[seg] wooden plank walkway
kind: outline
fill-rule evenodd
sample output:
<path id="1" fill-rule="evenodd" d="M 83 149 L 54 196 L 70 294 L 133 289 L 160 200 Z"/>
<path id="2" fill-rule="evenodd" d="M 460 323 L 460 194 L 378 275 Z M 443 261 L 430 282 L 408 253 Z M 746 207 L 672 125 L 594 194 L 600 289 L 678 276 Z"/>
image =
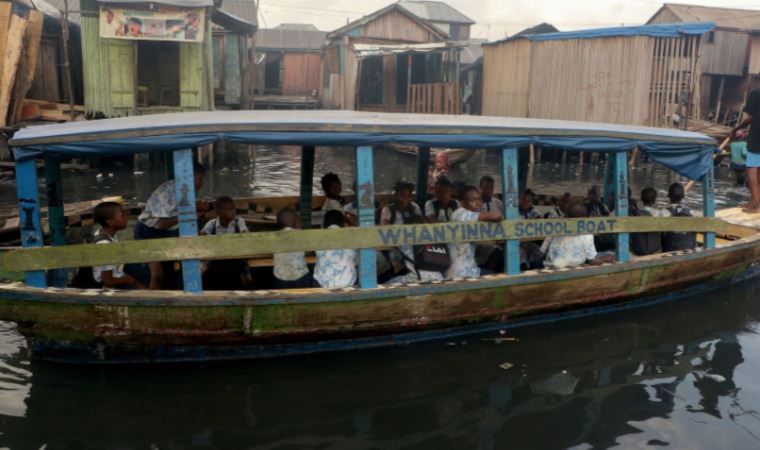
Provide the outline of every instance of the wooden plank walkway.
<path id="1" fill-rule="evenodd" d="M 760 213 L 749 214 L 742 211 L 741 207 L 734 207 L 736 208 L 723 209 L 716 211 L 716 217 L 731 223 L 752 228 L 760 229 Z"/>

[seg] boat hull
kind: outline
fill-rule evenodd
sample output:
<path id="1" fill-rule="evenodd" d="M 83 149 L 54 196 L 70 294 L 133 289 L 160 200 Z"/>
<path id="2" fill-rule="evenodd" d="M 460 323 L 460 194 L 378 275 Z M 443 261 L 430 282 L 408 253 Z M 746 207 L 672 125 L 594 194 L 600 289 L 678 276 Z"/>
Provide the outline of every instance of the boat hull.
<path id="1" fill-rule="evenodd" d="M 16 322 L 21 333 L 28 339 L 32 358 L 71 362 L 108 363 L 134 363 L 220 360 L 266 357 L 403 344 L 576 317 L 642 306 L 713 289 L 759 274 L 760 240 L 757 235 L 716 249 L 644 257 L 630 262 L 570 270 L 530 272 L 515 276 L 496 275 L 475 280 L 461 280 L 369 290 L 352 289 L 291 292 L 211 292 L 195 295 L 173 292 L 124 292 L 65 289 L 31 289 L 18 284 L 0 286 L 0 319 Z"/>

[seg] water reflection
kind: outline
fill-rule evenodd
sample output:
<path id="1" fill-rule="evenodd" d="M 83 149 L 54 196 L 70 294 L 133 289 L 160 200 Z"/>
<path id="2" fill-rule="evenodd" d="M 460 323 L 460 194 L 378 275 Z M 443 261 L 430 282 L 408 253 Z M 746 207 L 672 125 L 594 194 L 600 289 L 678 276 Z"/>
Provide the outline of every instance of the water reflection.
<path id="1" fill-rule="evenodd" d="M 700 299 L 695 298 L 608 316 L 509 332 L 520 341 L 494 342 L 491 335 L 461 341 L 381 350 L 232 364 L 125 367 L 81 367 L 39 363 L 27 364 L 19 339 L 4 341 L 2 375 L 5 389 L 12 388 L 13 400 L 1 396 L 0 445 L 12 448 L 94 448 L 328 448 L 333 449 L 386 448 L 529 448 L 533 449 L 634 447 L 715 448 L 747 448 L 760 446 L 760 417 L 754 408 L 758 401 L 759 329 L 760 309 L 752 292 L 758 285 L 748 284 Z M 25 411 L 13 407 L 29 388 Z M 506 370 L 499 367 L 507 361 L 514 366 Z"/>

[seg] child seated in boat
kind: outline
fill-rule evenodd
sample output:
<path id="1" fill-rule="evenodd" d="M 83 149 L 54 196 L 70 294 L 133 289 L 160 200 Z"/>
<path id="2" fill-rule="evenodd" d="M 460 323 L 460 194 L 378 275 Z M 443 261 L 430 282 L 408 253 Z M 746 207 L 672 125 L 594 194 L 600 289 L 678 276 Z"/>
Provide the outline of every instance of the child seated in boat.
<path id="1" fill-rule="evenodd" d="M 530 220 L 533 219 L 538 219 L 542 218 L 541 214 L 537 211 L 534 205 L 535 201 L 535 193 L 530 189 L 526 189 L 519 195 L 518 206 L 519 214 L 522 219 Z"/>
<path id="2" fill-rule="evenodd" d="M 652 217 L 662 217 L 662 211 L 656 207 L 657 196 L 657 192 L 654 188 L 648 187 L 641 190 L 641 198 L 642 206 L 639 210 L 648 212 Z"/>
<path id="3" fill-rule="evenodd" d="M 558 202 L 550 211 L 545 214 L 544 218 L 549 219 L 561 219 L 567 217 L 567 211 L 569 207 L 572 203 L 572 196 L 570 192 L 565 192 Z"/>
<path id="4" fill-rule="evenodd" d="M 670 185 L 668 192 L 668 196 L 670 204 L 660 212 L 662 217 L 693 217 L 691 210 L 680 204 L 685 195 L 684 185 L 677 182 Z M 667 232 L 662 234 L 662 243 L 663 251 L 668 252 L 680 250 L 692 249 L 696 248 L 696 233 L 690 232 Z"/>
<path id="5" fill-rule="evenodd" d="M 322 207 L 323 212 L 334 210 L 341 211 L 344 215 L 349 225 L 356 225 L 356 220 L 355 209 L 352 203 L 348 202 L 341 196 L 342 188 L 342 182 L 337 174 L 330 172 L 322 177 L 320 181 L 323 190 L 325 194 L 325 202 Z"/>
<path id="6" fill-rule="evenodd" d="M 521 264 L 528 269 L 538 268 L 541 266 L 544 255 L 541 251 L 541 241 L 526 241 L 520 243 Z M 520 219 L 529 220 L 542 219 L 541 215 L 536 209 L 534 205 L 535 198 L 535 194 L 531 189 L 526 189 L 519 195 L 518 208 Z"/>
<path id="7" fill-rule="evenodd" d="M 357 277 L 357 254 L 356 250 L 350 249 L 340 249 L 336 250 L 332 250 L 316 251 L 317 260 L 314 272 L 315 285 L 319 287 L 330 288 L 339 288 L 352 286 L 356 283 Z M 343 215 L 340 211 L 332 210 L 325 213 L 322 226 L 326 229 L 337 229 L 345 227 L 345 219 Z"/>
<path id="8" fill-rule="evenodd" d="M 610 255 L 599 256 L 594 244 L 594 236 L 590 234 L 585 235 L 552 237 L 545 239 L 541 249 L 546 256 L 544 263 L 544 267 L 558 269 L 576 267 L 587 263 L 591 265 L 599 265 L 606 262 L 614 262 L 614 256 Z M 587 207 L 582 203 L 576 202 L 571 204 L 568 210 L 568 218 L 581 218 L 589 216 Z"/>
<path id="9" fill-rule="evenodd" d="M 436 182 L 435 189 L 435 198 L 426 202 L 425 207 L 425 216 L 428 222 L 434 223 L 439 222 L 449 222 L 453 213 L 459 208 L 459 202 L 453 198 L 454 190 L 454 185 L 448 178 L 442 177 Z"/>
<path id="10" fill-rule="evenodd" d="M 662 249 L 662 235 L 658 232 L 650 232 L 646 233 L 630 233 L 630 249 L 636 255 L 641 256 L 659 253 Z M 657 195 L 656 189 L 651 188 L 644 188 L 641 193 L 642 206 L 639 208 L 629 208 L 629 216 L 636 217 L 658 217 L 662 214 L 655 206 Z"/>
<path id="11" fill-rule="evenodd" d="M 481 212 L 496 212 L 503 213 L 503 203 L 497 198 L 493 197 L 495 182 L 491 176 L 482 176 L 479 182 L 480 192 L 482 196 L 482 201 Z"/>
<path id="12" fill-rule="evenodd" d="M 461 204 L 460 208 L 456 210 L 452 216 L 452 222 L 473 222 L 477 221 L 498 222 L 502 220 L 502 216 L 501 212 L 497 210 L 484 212 L 481 193 L 477 187 L 473 186 L 467 186 L 462 193 Z M 447 273 L 447 278 L 466 278 L 477 277 L 489 271 L 482 270 L 477 264 L 475 258 L 476 245 L 472 242 L 468 243 L 450 244 L 451 265 Z"/>
<path id="13" fill-rule="evenodd" d="M 607 205 L 601 201 L 601 194 L 599 188 L 596 186 L 592 186 L 588 191 L 585 205 L 588 211 L 590 217 L 610 216 L 610 211 Z M 615 238 L 611 235 L 600 235 L 594 237 L 595 246 L 598 252 L 610 252 L 615 250 L 616 245 Z"/>
<path id="14" fill-rule="evenodd" d="M 394 187 L 394 197 L 381 211 L 379 225 L 397 225 L 417 223 L 421 223 L 423 215 L 420 207 L 412 200 L 415 188 L 414 184 L 403 181 L 397 181 Z M 393 275 L 400 275 L 407 270 L 403 255 L 397 248 L 385 253 L 392 267 Z"/>
<path id="15" fill-rule="evenodd" d="M 127 224 L 127 219 L 123 208 L 119 203 L 113 202 L 102 202 L 95 207 L 93 212 L 94 220 L 100 227 L 95 233 L 93 243 L 98 244 L 110 244 L 118 242 L 117 232 L 125 229 Z M 122 265 L 107 265 L 105 266 L 94 266 L 92 269 L 92 276 L 96 283 L 98 283 L 107 288 L 126 289 L 147 289 L 142 283 L 132 276 L 124 272 Z"/>
<path id="16" fill-rule="evenodd" d="M 242 259 L 234 260 L 213 260 L 206 263 L 204 275 L 208 289 L 221 289 L 228 290 L 252 288 L 253 282 L 247 260 Z M 242 233 L 248 232 L 245 221 L 236 215 L 236 209 L 233 199 L 227 196 L 223 196 L 216 199 L 214 203 L 217 217 L 207 222 L 201 231 L 200 235 L 218 235 Z"/>
<path id="17" fill-rule="evenodd" d="M 274 289 L 291 289 L 312 287 L 313 283 L 313 278 L 308 268 L 304 252 L 296 252 L 292 253 L 284 253 L 274 254 L 274 265 L 273 269 L 274 279 Z M 291 231 L 298 230 L 302 228 L 300 217 L 294 209 L 290 208 L 284 208 L 277 213 L 277 226 L 279 230 Z"/>

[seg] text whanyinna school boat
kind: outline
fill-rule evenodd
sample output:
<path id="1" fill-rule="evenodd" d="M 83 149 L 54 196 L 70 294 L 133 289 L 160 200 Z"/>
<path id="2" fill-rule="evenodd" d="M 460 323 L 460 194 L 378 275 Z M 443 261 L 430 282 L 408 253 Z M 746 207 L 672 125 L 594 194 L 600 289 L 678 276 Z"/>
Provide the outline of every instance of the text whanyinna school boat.
<path id="1" fill-rule="evenodd" d="M 15 150 L 23 248 L 5 253 L 4 268 L 25 273 L 25 283 L 0 284 L 0 319 L 15 322 L 28 341 L 32 358 L 74 362 L 144 362 L 242 359 L 405 344 L 624 309 L 681 297 L 737 282 L 760 274 L 760 236 L 751 223 L 730 223 L 731 218 L 747 219 L 733 209 L 726 220 L 714 217 L 713 140 L 703 135 L 675 130 L 586 123 L 489 117 L 435 116 L 328 111 L 244 111 L 157 115 L 34 127 L 19 131 L 11 142 Z M 315 146 L 326 147 L 324 151 L 355 152 L 359 228 L 309 229 L 297 232 L 262 232 L 215 236 L 197 236 L 193 183 L 192 148 L 221 140 L 237 143 L 302 146 L 301 214 L 310 218 Z M 61 197 L 60 158 L 128 155 L 140 152 L 172 152 L 180 216 L 180 237 L 106 245 L 66 245 Z M 501 157 L 505 221 L 498 223 L 463 223 L 375 226 L 374 171 L 372 146 L 385 143 L 418 146 L 418 192 L 425 192 L 430 147 L 499 150 Z M 615 194 L 615 217 L 518 221 L 518 150 L 528 145 L 607 153 L 606 190 Z M 202 291 L 199 260 L 268 257 L 273 253 L 359 248 L 359 285 L 353 288 L 274 291 Z M 377 248 L 437 242 L 454 243 L 506 240 L 505 273 L 473 279 L 459 279 L 388 287 L 377 284 L 375 254 Z M 687 177 L 703 181 L 704 217 L 683 218 L 627 217 L 627 151 L 637 148 L 651 159 Z M 88 290 L 60 287 L 60 270 L 84 265 L 181 260 L 185 291 L 136 291 Z M 617 263 L 593 267 L 519 272 L 519 240 L 586 233 L 615 234 Z M 703 245 L 695 250 L 635 257 L 629 254 L 629 232 L 688 231 L 703 233 Z M 44 158 L 52 245 L 43 245 L 36 161 Z"/>

